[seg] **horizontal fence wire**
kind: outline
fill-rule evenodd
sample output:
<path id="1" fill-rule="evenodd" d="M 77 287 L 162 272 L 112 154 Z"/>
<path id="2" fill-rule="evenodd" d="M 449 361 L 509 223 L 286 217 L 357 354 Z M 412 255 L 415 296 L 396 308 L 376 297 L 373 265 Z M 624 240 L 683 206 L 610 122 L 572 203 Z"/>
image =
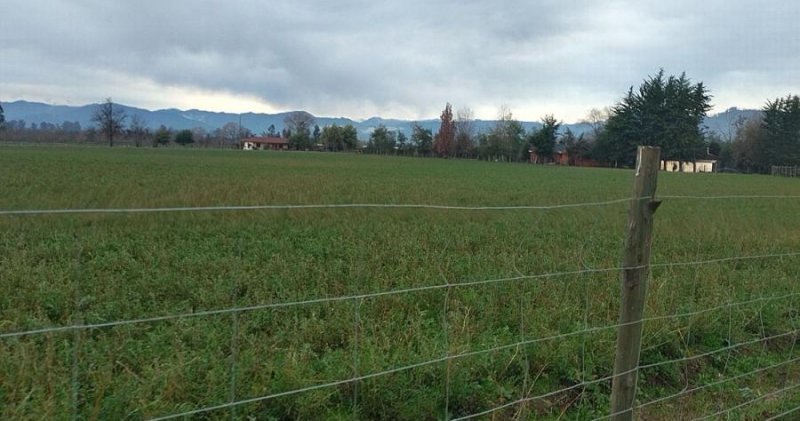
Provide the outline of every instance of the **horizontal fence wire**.
<path id="1" fill-rule="evenodd" d="M 787 416 L 794 413 L 795 412 L 800 411 L 800 406 L 798 406 L 791 409 L 789 410 L 773 416 L 769 418 L 768 418 L 764 421 L 771 421 L 779 419 L 783 419 Z"/>
<path id="2" fill-rule="evenodd" d="M 631 322 L 596 327 L 545 337 L 540 337 L 505 345 L 488 348 L 476 351 L 463 352 L 379 372 L 288 391 L 207 407 L 161 417 L 155 420 L 171 419 L 224 409 L 239 405 L 264 401 L 319 389 L 327 388 L 401 372 L 458 359 L 477 356 L 538 343 L 607 330 L 617 329 L 624 326 L 657 320 L 687 317 L 708 312 L 707 309 L 698 311 L 665 316 L 659 316 Z M 582 382 L 572 386 L 542 395 L 521 399 L 480 413 L 457 419 L 468 419 L 488 414 L 520 403 L 544 398 L 578 388 L 604 382 L 640 369 L 649 368 L 697 359 L 717 353 L 733 350 L 758 343 L 792 335 L 797 335 L 800 331 L 793 330 L 785 333 L 734 344 L 711 352 L 637 367 L 629 371 L 594 380 Z M 759 302 L 784 299 L 799 295 L 800 293 L 758 299 L 716 307 L 715 310 Z"/>
<path id="3" fill-rule="evenodd" d="M 714 418 L 718 418 L 723 415 L 727 414 L 733 411 L 753 404 L 754 403 L 770 398 L 800 387 L 800 383 L 799 383 L 770 392 L 753 399 L 747 401 L 732 407 L 701 417 L 693 419 L 696 421 L 700 421 Z M 795 408 L 796 411 L 799 408 Z"/>
<path id="4" fill-rule="evenodd" d="M 642 268 L 642 266 L 627 267 L 593 268 L 573 271 L 557 272 L 484 280 L 407 288 L 370 293 L 248 306 L 98 323 L 50 327 L 24 331 L 0 333 L 0 339 L 84 329 L 93 329 L 243 312 L 268 309 L 373 298 L 426 291 L 546 278 L 621 271 Z M 486 211 L 519 210 L 544 210 L 603 206 L 628 202 L 637 198 L 624 198 L 606 201 L 551 205 L 489 206 L 462 206 L 415 204 L 325 204 L 291 205 L 215 206 L 185 207 L 66 209 L 0 210 L 0 216 L 87 214 L 111 214 L 177 212 L 276 210 L 329 209 L 412 209 Z M 462 358 L 471 357 L 537 343 L 618 328 L 628 325 L 651 321 L 694 316 L 728 308 L 797 297 L 800 292 L 731 303 L 686 313 L 651 317 L 627 323 L 588 328 L 572 332 L 531 339 L 481 350 L 464 352 L 387 370 L 346 379 L 227 403 L 159 417 L 153 420 L 163 420 L 185 417 L 233 407 L 384 376 Z M 512 406 L 553 396 L 591 385 L 609 381 L 637 370 L 689 361 L 782 337 L 799 334 L 797 329 L 789 332 L 739 343 L 696 355 L 639 366 L 629 371 L 580 383 L 541 395 L 527 397 L 478 413 L 454 419 L 463 420 L 484 416 Z M 635 410 L 739 379 L 800 361 L 800 357 L 696 387 L 634 406 Z M 651 268 L 691 266 L 746 260 L 800 256 L 800 251 L 749 256 L 737 256 L 682 262 L 652 263 Z M 657 199 L 692 200 L 762 199 L 800 199 L 800 196 L 758 195 L 699 196 L 678 195 L 662 195 Z M 795 389 L 800 385 L 794 385 L 770 393 L 700 419 L 718 416 L 767 398 Z M 798 411 L 798 407 L 768 419 L 776 419 Z M 610 414 L 597 420 L 610 418 L 621 413 Z"/>
<path id="5" fill-rule="evenodd" d="M 51 215 L 76 214 L 102 214 L 200 212 L 270 210 L 336 209 L 368 209 L 372 208 L 399 209 L 461 210 L 466 211 L 538 210 L 550 210 L 570 208 L 595 207 L 630 202 L 633 198 L 627 197 L 618 199 L 602 201 L 546 205 L 501 205 L 491 206 L 471 205 L 403 204 L 355 203 L 349 204 L 286 204 L 264 205 L 202 206 L 138 208 L 75 208 L 53 209 L 6 209 L 0 210 L 0 216 Z M 656 197 L 657 201 L 663 199 L 720 200 L 743 199 L 800 199 L 800 195 L 732 195 L 710 196 L 674 195 L 664 195 Z M 650 199 L 650 197 L 642 197 L 638 199 Z"/>
<path id="6" fill-rule="evenodd" d="M 262 304 L 257 305 L 201 311 L 143 318 L 95 323 L 78 324 L 65 326 L 49 327 L 23 331 L 0 333 L 0 339 L 11 338 L 32 335 L 63 332 L 79 329 L 83 330 L 113 327 L 127 325 L 168 321 L 180 319 L 210 316 L 270 309 L 373 298 L 459 287 L 470 287 L 509 282 L 599 273 L 604 273 L 643 268 L 644 266 L 627 267 L 594 268 L 571 271 L 546 273 L 494 279 L 440 284 L 400 289 L 371 293 L 319 298 L 298 301 Z M 800 256 L 800 252 L 781 253 L 746 256 L 737 256 L 694 261 L 650 264 L 657 268 L 691 266 L 747 260 L 790 257 Z"/>
<path id="7" fill-rule="evenodd" d="M 546 205 L 469 206 L 424 204 L 318 204 L 296 205 L 259 205 L 225 206 L 171 207 L 141 208 L 97 208 L 75 209 L 48 209 L 16 210 L 10 209 L 0 210 L 0 216 L 47 215 L 70 214 L 144 213 L 185 212 L 220 211 L 276 210 L 330 209 L 367 209 L 372 208 L 395 209 L 420 209 L 443 210 L 483 211 L 504 210 L 544 210 L 602 206 L 629 202 L 631 198 L 624 198 L 604 201 Z"/>
<path id="8" fill-rule="evenodd" d="M 627 412 L 670 400 L 712 387 L 728 383 L 732 381 L 778 368 L 787 365 L 800 362 L 800 357 L 796 357 L 785 361 L 760 368 L 744 373 L 724 379 L 680 391 L 680 392 L 663 397 L 647 402 L 635 405 L 630 409 L 613 413 L 594 419 L 596 421 L 608 419 Z"/>
<path id="9" fill-rule="evenodd" d="M 713 352 L 667 361 L 637 367 L 633 369 L 609 376 L 587 382 L 583 382 L 542 395 L 524 398 L 495 407 L 481 412 L 458 418 L 454 418 L 453 421 L 470 419 L 490 414 L 509 407 L 563 393 L 575 389 L 611 380 L 617 377 L 623 376 L 642 369 L 689 361 L 721 352 L 729 351 L 758 343 L 792 335 L 797 335 L 800 330 L 792 330 L 792 331 L 769 337 L 761 338 L 757 340 L 744 342 L 718 349 Z M 631 324 L 638 323 L 639 321 L 607 326 L 606 328 L 616 328 Z M 598 419 L 606 419 L 630 410 L 627 410 L 622 412 L 609 415 Z M 793 361 L 800 360 L 799 357 Z M 674 317 L 681 317 L 680 314 Z"/>

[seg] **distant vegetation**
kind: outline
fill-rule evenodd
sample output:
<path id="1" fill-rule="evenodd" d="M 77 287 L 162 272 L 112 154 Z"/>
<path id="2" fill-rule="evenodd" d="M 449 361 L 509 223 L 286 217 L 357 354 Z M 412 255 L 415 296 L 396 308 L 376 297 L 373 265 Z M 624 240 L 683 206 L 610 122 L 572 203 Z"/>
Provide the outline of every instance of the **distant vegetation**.
<path id="1" fill-rule="evenodd" d="M 407 130 L 380 124 L 361 134 L 352 122 L 319 124 L 311 114 L 304 112 L 283 113 L 280 129 L 272 122 L 262 133 L 254 133 L 238 121 L 230 121 L 212 130 L 201 126 L 190 129 L 177 130 L 163 125 L 154 131 L 140 114 L 127 114 L 124 107 L 116 106 L 110 98 L 95 108 L 92 117 L 93 127 L 83 127 L 77 122 L 27 124 L 20 120 L 6 120 L 0 107 L 0 139 L 13 142 L 65 142 L 118 144 L 136 146 L 166 146 L 172 143 L 197 147 L 238 148 L 244 138 L 255 136 L 284 137 L 292 150 L 341 152 L 348 151 L 409 156 L 478 159 L 505 162 L 524 162 L 621 167 L 631 167 L 637 145 L 656 145 L 661 147 L 663 158 L 683 163 L 701 159 L 715 159 L 720 169 L 764 173 L 773 165 L 800 165 L 800 100 L 795 94 L 768 101 L 761 112 L 745 114 L 729 110 L 724 114 L 740 116 L 710 129 L 704 126 L 712 97 L 702 83 L 692 83 L 686 75 L 666 76 L 663 70 L 645 80 L 636 90 L 632 87 L 619 103 L 601 110 L 593 109 L 580 123 L 582 131 L 576 132 L 552 115 L 545 115 L 537 125 L 524 124 L 514 118 L 510 109 L 502 107 L 492 125 L 475 119 L 470 108 L 464 107 L 455 112 L 451 104 L 446 104 L 436 129 L 428 122 L 414 122 Z M 555 156 L 556 152 L 568 158 L 562 162 Z"/>

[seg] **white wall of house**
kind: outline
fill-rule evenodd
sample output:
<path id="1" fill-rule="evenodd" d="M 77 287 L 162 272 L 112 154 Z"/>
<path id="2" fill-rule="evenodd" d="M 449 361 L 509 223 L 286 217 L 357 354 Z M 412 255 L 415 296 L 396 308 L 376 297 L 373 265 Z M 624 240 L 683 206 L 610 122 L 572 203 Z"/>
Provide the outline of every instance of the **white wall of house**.
<path id="1" fill-rule="evenodd" d="M 718 161 L 712 160 L 700 160 L 696 161 L 683 161 L 683 172 L 688 173 L 709 173 L 714 171 L 714 164 Z M 680 172 L 680 162 L 678 161 L 666 160 L 668 161 L 662 161 L 662 170 L 669 172 Z"/>

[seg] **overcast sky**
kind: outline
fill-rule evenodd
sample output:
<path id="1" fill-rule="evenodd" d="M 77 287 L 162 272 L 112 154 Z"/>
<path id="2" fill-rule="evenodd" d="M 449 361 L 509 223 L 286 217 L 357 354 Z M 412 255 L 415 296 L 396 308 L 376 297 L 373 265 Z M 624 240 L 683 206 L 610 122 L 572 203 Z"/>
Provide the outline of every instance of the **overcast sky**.
<path id="1" fill-rule="evenodd" d="M 710 88 L 716 113 L 730 107 L 761 107 L 767 98 L 800 93 L 800 2 L 792 0 L 768 1 L 506 1 L 502 2 L 406 0 L 399 1 L 323 0 L 214 1 L 4 0 L 0 9 L 0 101 L 23 99 L 59 104 L 81 105 L 112 97 L 115 102 L 152 109 L 173 108 L 239 112 L 275 112 L 302 109 L 319 116 L 342 116 L 359 119 L 375 116 L 415 119 L 437 117 L 447 101 L 457 108 L 470 107 L 478 118 L 495 119 L 501 105 L 507 105 L 518 119 L 535 120 L 548 113 L 570 123 L 584 117 L 589 109 L 614 104 L 628 89 L 663 67 L 669 75 L 685 71 L 693 81 L 702 81 Z"/>

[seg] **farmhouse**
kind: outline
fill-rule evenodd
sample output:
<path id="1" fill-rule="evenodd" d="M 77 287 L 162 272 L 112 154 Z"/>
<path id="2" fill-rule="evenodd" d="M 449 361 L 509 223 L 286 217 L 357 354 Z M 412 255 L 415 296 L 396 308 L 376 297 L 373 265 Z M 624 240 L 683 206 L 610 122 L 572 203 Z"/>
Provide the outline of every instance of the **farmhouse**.
<path id="1" fill-rule="evenodd" d="M 288 150 L 288 140 L 280 137 L 251 137 L 249 138 L 242 139 L 241 144 L 243 150 Z"/>
<path id="2" fill-rule="evenodd" d="M 551 162 L 557 165 L 572 166 L 595 167 L 600 166 L 598 162 L 590 158 L 578 155 L 570 155 L 566 145 L 559 143 L 554 146 L 552 157 L 541 156 L 537 153 L 535 148 L 531 148 L 529 151 L 531 163 L 547 163 Z"/>
<path id="3" fill-rule="evenodd" d="M 538 163 L 554 163 L 557 165 L 569 165 L 569 157 L 566 146 L 559 143 L 554 146 L 552 155 L 550 156 L 538 154 L 535 147 L 532 147 L 529 151 L 530 157 L 530 162 L 535 164 Z"/>
<path id="4" fill-rule="evenodd" d="M 709 173 L 717 170 L 717 163 L 718 161 L 715 156 L 706 151 L 706 153 L 698 159 L 692 161 L 664 160 L 661 161 L 661 170 L 668 172 L 700 173 Z"/>

